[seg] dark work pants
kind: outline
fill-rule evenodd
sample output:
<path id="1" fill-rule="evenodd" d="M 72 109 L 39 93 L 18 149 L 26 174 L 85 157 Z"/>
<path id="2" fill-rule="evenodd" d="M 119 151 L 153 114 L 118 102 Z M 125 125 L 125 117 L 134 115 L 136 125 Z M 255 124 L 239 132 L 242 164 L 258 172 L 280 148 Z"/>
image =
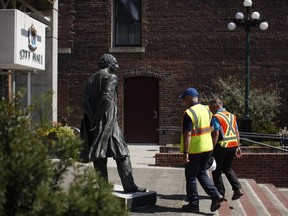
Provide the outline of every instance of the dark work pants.
<path id="1" fill-rule="evenodd" d="M 206 170 L 207 163 L 210 156 L 211 156 L 212 152 L 204 152 L 206 153 L 193 154 L 189 154 L 189 158 L 190 162 L 188 162 L 185 166 L 186 188 L 187 196 L 189 204 L 195 205 L 198 206 L 199 204 L 199 200 L 197 186 L 197 179 L 206 193 L 212 198 L 217 197 L 221 196 L 220 195 L 216 188 L 213 184 L 211 179 L 208 176 Z"/>
<path id="2" fill-rule="evenodd" d="M 133 189 L 133 188 L 137 187 L 135 184 L 134 179 L 132 175 L 132 168 L 131 164 L 130 157 L 123 157 L 119 158 L 114 158 L 115 162 L 116 161 L 118 173 L 121 180 L 124 191 Z M 93 161 L 94 167 L 97 172 L 103 177 L 108 181 L 107 161 L 107 158 L 101 158 Z"/>
<path id="3" fill-rule="evenodd" d="M 232 162 L 234 158 L 237 147 L 228 148 L 224 148 L 217 144 L 214 149 L 213 154 L 213 156 L 216 162 L 216 169 L 212 172 L 214 184 L 217 188 L 221 195 L 225 195 L 225 188 L 223 183 L 222 176 L 221 177 L 222 172 L 225 174 L 233 190 L 241 189 L 241 186 L 232 168 Z"/>

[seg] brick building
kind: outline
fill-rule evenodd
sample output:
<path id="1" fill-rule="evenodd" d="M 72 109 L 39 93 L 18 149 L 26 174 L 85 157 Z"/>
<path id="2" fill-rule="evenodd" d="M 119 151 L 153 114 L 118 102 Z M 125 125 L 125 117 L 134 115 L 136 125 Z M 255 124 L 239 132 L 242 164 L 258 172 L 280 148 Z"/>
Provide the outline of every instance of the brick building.
<path id="1" fill-rule="evenodd" d="M 178 1 L 163 0 L 159 1 L 145 0 L 147 1 L 95 0 L 78 1 L 72 0 L 59 0 L 59 23 L 58 86 L 58 115 L 67 115 L 67 106 L 73 110 L 68 117 L 69 124 L 79 128 L 83 113 L 81 99 L 84 86 L 89 76 L 98 69 L 97 63 L 101 55 L 105 53 L 111 53 L 117 58 L 120 68 L 116 73 L 118 77 L 118 112 L 120 125 L 123 130 L 128 143 L 163 143 L 164 136 L 155 129 L 166 126 L 180 126 L 184 105 L 177 97 L 187 87 L 194 86 L 201 92 L 209 93 L 207 88 L 213 79 L 235 75 L 239 77 L 237 81 L 245 83 L 245 34 L 244 29 L 237 28 L 233 33 L 226 28 L 228 23 L 238 10 L 244 11 L 243 1 L 212 0 Z M 254 0 L 252 8 L 268 19 L 269 27 L 266 32 L 256 28 L 251 29 L 251 88 L 255 87 L 259 88 L 268 87 L 281 89 L 282 103 L 279 126 L 283 127 L 288 125 L 287 77 L 288 67 L 288 41 L 287 0 L 272 1 L 266 0 Z"/>

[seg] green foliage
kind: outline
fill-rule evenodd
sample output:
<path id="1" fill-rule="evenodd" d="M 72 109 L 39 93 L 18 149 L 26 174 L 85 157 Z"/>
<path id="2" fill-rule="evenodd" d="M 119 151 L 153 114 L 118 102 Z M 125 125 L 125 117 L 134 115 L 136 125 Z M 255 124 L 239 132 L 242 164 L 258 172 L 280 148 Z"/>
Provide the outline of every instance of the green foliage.
<path id="1" fill-rule="evenodd" d="M 82 215 L 89 216 L 100 215 L 98 216 L 107 215 L 128 215 L 128 214 L 120 200 L 116 197 L 111 195 L 111 186 L 104 180 L 98 177 L 94 171 L 86 169 L 81 172 L 77 166 L 76 168 L 77 172 L 82 174 L 75 175 L 73 180 L 66 192 L 62 191 L 57 191 L 57 193 L 49 193 L 50 191 L 45 188 L 38 192 L 41 198 L 35 202 L 33 214 L 35 216 L 66 215 L 73 216 L 77 216 Z"/>
<path id="2" fill-rule="evenodd" d="M 0 155 L 1 177 L 0 204 L 0 212 L 4 212 L 6 213 L 1 215 L 14 215 L 17 213 L 23 214 L 32 210 L 33 203 L 36 198 L 36 190 L 34 189 L 41 185 L 43 179 L 47 179 L 50 175 L 49 168 L 49 161 L 46 160 L 46 149 L 36 135 L 29 130 L 29 118 L 27 117 L 27 113 L 22 110 L 17 109 L 14 105 L 17 105 L 19 101 L 19 97 L 15 97 L 15 104 L 2 102 L 0 104 L 1 113 L 0 114 Z"/>
<path id="3" fill-rule="evenodd" d="M 50 126 L 46 125 L 44 126 L 46 127 L 41 127 L 36 129 L 37 134 L 41 136 L 45 136 L 53 138 L 53 137 L 57 139 L 63 139 L 66 137 L 68 137 L 75 138 L 75 134 L 73 129 L 71 127 L 67 126 L 63 126 L 60 124 L 51 124 Z"/>
<path id="4" fill-rule="evenodd" d="M 44 127 L 46 126 L 44 125 L 49 125 L 52 114 L 52 108 L 51 104 L 52 102 L 53 92 L 51 89 L 39 97 L 33 97 L 32 100 L 32 104 L 33 102 L 32 108 L 36 111 L 39 116 L 40 120 L 40 125 Z"/>
<path id="5" fill-rule="evenodd" d="M 112 195 L 111 186 L 106 182 L 98 177 L 93 169 L 75 169 L 73 173 L 71 169 L 76 166 L 75 160 L 78 155 L 80 144 L 81 146 L 80 138 L 71 134 L 70 128 L 62 127 L 57 128 L 57 135 L 51 140 L 45 136 L 39 136 L 39 134 L 31 130 L 30 119 L 27 112 L 17 108 L 19 101 L 18 95 L 12 103 L 1 101 L 0 104 L 0 174 L 0 216 L 9 216 L 13 215 L 30 216 L 43 216 L 88 215 L 127 215 L 127 211 L 116 197 Z M 57 151 L 57 160 L 51 160 L 51 151 Z M 72 179 L 71 183 L 67 183 L 67 179 Z"/>
<path id="6" fill-rule="evenodd" d="M 79 148 L 81 148 L 81 142 L 80 137 L 75 135 L 74 129 L 68 126 L 63 126 L 60 124 L 57 123 L 49 125 L 44 125 L 44 127 L 40 127 L 35 130 L 36 134 L 38 134 L 41 139 L 46 143 L 50 153 L 53 154 L 53 153 L 57 153 L 57 157 L 64 159 L 71 157 L 75 159 L 77 159 Z"/>
<path id="7" fill-rule="evenodd" d="M 252 131 L 260 133 L 276 133 L 277 131 L 275 120 L 277 114 L 278 108 L 281 104 L 281 100 L 279 92 L 277 89 L 269 87 L 265 89 L 259 89 L 251 88 L 250 92 L 249 109 L 249 113 L 252 120 Z M 231 76 L 226 79 L 219 78 L 218 80 L 212 83 L 211 87 L 212 97 L 219 97 L 223 102 L 226 109 L 237 116 L 238 120 L 239 127 L 241 130 L 241 125 L 244 117 L 245 101 L 244 97 L 245 95 L 245 85 L 240 82 L 234 82 L 238 79 L 232 76 Z M 207 101 L 207 96 L 203 99 Z"/>

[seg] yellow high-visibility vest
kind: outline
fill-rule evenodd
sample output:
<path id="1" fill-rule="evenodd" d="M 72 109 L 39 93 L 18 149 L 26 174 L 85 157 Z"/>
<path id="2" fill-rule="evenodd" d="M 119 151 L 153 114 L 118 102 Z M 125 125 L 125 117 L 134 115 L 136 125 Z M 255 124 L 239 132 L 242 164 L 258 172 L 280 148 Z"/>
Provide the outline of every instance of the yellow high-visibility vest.
<path id="1" fill-rule="evenodd" d="M 188 153 L 191 154 L 206 152 L 214 150 L 213 149 L 213 144 L 211 134 L 211 130 L 210 123 L 212 118 L 212 114 L 206 106 L 199 104 L 198 104 L 191 107 L 184 112 L 184 116 L 187 112 L 187 115 L 191 118 L 193 126 L 192 128 L 191 137 L 191 141 L 189 146 Z M 181 135 L 180 148 L 180 152 L 184 152 L 184 148 L 183 131 Z"/>
<path id="2" fill-rule="evenodd" d="M 223 139 L 217 142 L 220 146 L 225 148 L 229 148 L 233 147 L 238 146 L 237 136 L 236 135 L 236 124 L 237 126 L 236 120 L 236 116 L 226 111 L 221 111 L 223 112 L 218 112 L 214 115 L 218 120 L 221 126 L 221 130 L 220 130 Z"/>

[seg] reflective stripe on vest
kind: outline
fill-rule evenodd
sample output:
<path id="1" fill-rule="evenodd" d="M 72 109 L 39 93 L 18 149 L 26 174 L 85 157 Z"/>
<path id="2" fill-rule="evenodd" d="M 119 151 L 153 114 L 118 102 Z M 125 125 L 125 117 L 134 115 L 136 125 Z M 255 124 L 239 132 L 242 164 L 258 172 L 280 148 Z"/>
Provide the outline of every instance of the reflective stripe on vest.
<path id="1" fill-rule="evenodd" d="M 195 126 L 194 130 L 193 128 L 192 131 L 191 136 L 196 136 L 208 133 L 211 133 L 211 129 L 210 125 L 207 127 L 199 128 L 198 119 L 196 114 L 194 110 L 190 107 L 188 110 L 191 112 L 194 118 L 194 122 L 192 121 Z M 210 116 L 210 111 L 207 109 L 209 115 L 209 119 L 211 115 Z"/>
<path id="2" fill-rule="evenodd" d="M 191 141 L 189 147 L 189 151 L 188 149 L 189 154 L 201 153 L 202 152 L 212 151 L 213 149 L 213 145 L 211 136 L 211 132 L 210 121 L 211 123 L 212 114 L 204 105 L 198 104 L 193 106 L 186 110 L 184 114 L 186 113 L 190 117 L 192 122 Z M 181 136 L 180 148 L 180 152 L 183 152 L 184 148 L 183 132 Z"/>
<path id="3" fill-rule="evenodd" d="M 221 147 L 228 148 L 236 146 L 238 146 L 238 144 L 235 127 L 233 125 L 234 121 L 236 121 L 234 115 L 226 111 L 222 112 L 220 112 L 215 114 L 215 116 L 218 120 L 221 126 L 221 128 L 222 140 L 218 141 L 218 145 L 219 143 Z"/>

